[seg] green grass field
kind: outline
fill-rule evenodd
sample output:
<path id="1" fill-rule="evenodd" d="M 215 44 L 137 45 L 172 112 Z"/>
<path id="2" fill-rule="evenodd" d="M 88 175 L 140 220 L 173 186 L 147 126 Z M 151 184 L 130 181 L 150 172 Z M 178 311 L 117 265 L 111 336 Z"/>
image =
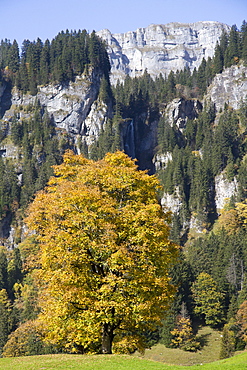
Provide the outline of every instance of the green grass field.
<path id="1" fill-rule="evenodd" d="M 163 344 L 159 344 L 146 351 L 144 355 L 137 353 L 131 356 L 119 355 L 69 355 L 65 354 L 36 356 L 12 358 L 0 358 L 0 370 L 94 370 L 186 370 L 242 370 L 247 369 L 247 351 L 239 354 L 229 359 L 218 361 L 220 349 L 221 333 L 208 327 L 203 327 L 198 331 L 198 335 L 205 344 L 201 350 L 195 353 L 187 352 L 177 349 L 166 348 Z"/>
<path id="2" fill-rule="evenodd" d="M 120 355 L 100 355 L 94 356 L 72 355 L 43 355 L 41 356 L 36 356 L 13 358 L 4 358 L 0 359 L 0 370 L 184 370 L 188 370 L 188 366 L 169 365 L 149 360 L 141 359 L 137 357 Z M 194 365 L 189 367 L 189 370 L 242 370 L 247 369 L 247 352 L 245 352 L 228 359 L 202 365 Z"/>
<path id="3" fill-rule="evenodd" d="M 164 345 L 160 344 L 155 345 L 150 349 L 145 351 L 145 355 L 141 358 L 177 365 L 195 365 L 208 363 L 219 360 L 220 351 L 221 343 L 221 332 L 213 329 L 207 326 L 206 326 L 199 329 L 198 336 L 204 344 L 201 350 L 194 353 L 192 352 L 188 352 L 177 349 L 166 348 Z M 138 356 L 138 352 L 134 355 Z"/>

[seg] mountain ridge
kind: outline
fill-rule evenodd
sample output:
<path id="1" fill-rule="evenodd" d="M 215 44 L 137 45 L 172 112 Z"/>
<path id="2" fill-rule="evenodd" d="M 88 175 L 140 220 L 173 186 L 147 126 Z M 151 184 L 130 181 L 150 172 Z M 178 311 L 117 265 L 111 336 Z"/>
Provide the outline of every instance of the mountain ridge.
<path id="1" fill-rule="evenodd" d="M 106 43 L 108 47 L 108 53 L 111 65 L 111 82 L 116 85 L 117 80 L 123 81 L 126 75 L 133 77 L 137 77 L 143 74 L 145 70 L 154 78 L 160 74 L 167 76 L 172 71 L 180 70 L 186 67 L 191 70 L 198 68 L 203 58 L 213 57 L 216 44 L 220 37 L 223 31 L 230 33 L 230 26 L 216 21 L 200 21 L 202 22 L 187 23 L 171 22 L 167 24 L 151 24 L 147 27 L 139 28 L 135 31 L 129 31 L 125 33 L 112 33 L 107 29 L 96 32 Z"/>

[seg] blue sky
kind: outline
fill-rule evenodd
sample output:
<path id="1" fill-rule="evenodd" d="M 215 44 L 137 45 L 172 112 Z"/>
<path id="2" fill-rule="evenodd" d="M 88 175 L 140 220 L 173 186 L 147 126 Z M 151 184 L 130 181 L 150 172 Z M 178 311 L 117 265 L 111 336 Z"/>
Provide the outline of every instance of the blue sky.
<path id="1" fill-rule="evenodd" d="M 90 32 L 93 30 L 97 31 L 102 29 L 107 28 L 113 33 L 120 33 L 129 31 L 133 31 L 140 27 L 147 27 L 150 23 L 159 24 L 165 24 L 174 21 L 188 23 L 199 21 L 212 20 L 217 21 L 231 25 L 235 24 L 240 28 L 244 18 L 247 22 L 247 0 L 120 0 L 14 0 L 0 0 L 0 39 L 8 38 L 11 42 L 16 39 L 20 47 L 24 39 L 35 40 L 40 37 L 44 42 L 47 38 L 51 40 L 58 32 L 67 29 L 71 30 L 85 29 Z"/>

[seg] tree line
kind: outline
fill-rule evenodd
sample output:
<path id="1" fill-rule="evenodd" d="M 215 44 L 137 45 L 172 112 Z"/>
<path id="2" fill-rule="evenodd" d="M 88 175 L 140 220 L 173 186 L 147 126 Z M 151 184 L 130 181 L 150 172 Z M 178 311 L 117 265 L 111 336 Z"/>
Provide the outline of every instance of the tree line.
<path id="1" fill-rule="evenodd" d="M 220 114 L 219 122 L 215 125 L 215 111 L 213 105 L 206 106 L 195 120 L 188 120 L 183 133 L 169 125 L 165 117 L 161 118 L 161 114 L 172 99 L 176 97 L 187 99 L 201 98 L 215 75 L 222 72 L 223 68 L 246 60 L 246 22 L 239 32 L 234 25 L 229 34 L 224 34 L 216 46 L 214 58 L 203 61 L 200 67 L 192 72 L 188 69 L 171 73 L 166 77 L 160 75 L 154 81 L 146 71 L 142 77 L 132 79 L 127 76 L 124 82 L 112 87 L 113 96 L 109 91 L 109 64 L 104 45 L 95 34 L 88 35 L 85 31 L 60 33 L 54 40 L 43 43 L 39 39 L 35 42 L 24 41 L 20 57 L 17 43 L 2 42 L 0 47 L 1 77 L 24 92 L 36 93 L 38 85 L 51 82 L 67 82 L 75 79 L 76 75 L 84 72 L 91 65 L 101 68 L 104 76 L 99 96 L 106 104 L 111 98 L 115 113 L 104 127 L 97 141 L 89 149 L 83 140 L 79 143 L 80 149 L 88 158 L 96 160 L 104 157 L 106 153 L 122 149 L 121 126 L 129 117 L 137 120 L 144 113 L 148 123 L 158 119 L 158 146 L 156 150 L 161 153 L 171 152 L 172 160 L 158 174 L 166 192 L 172 193 L 178 189 L 182 199 L 182 207 L 179 213 L 173 217 L 170 238 L 184 247 L 179 256 L 180 260 L 169 272 L 172 282 L 177 288 L 174 301 L 167 316 L 164 312 L 162 329 L 146 327 L 144 337 L 147 346 L 159 340 L 169 346 L 179 347 L 188 350 L 197 350 L 200 346 L 192 329 L 192 323 L 198 322 L 220 328 L 225 325 L 224 338 L 234 336 L 234 348 L 243 348 L 245 331 L 243 317 L 245 312 L 246 290 L 246 232 L 245 209 L 240 206 L 246 198 L 245 134 L 247 118 L 247 105 L 244 100 L 238 112 L 226 105 Z M 43 189 L 53 172 L 52 165 L 60 165 L 66 149 L 75 149 L 75 144 L 68 134 L 56 128 L 44 108 L 37 102 L 32 106 L 19 108 L 28 110 L 29 116 L 21 121 L 17 111 L 11 123 L 10 139 L 20 150 L 24 173 L 19 173 L 16 162 L 0 158 L 0 208 L 2 221 L 9 213 L 17 230 L 15 243 L 20 246 L 12 251 L 2 247 L 0 261 L 2 278 L 0 304 L 2 315 L 3 338 L 0 343 L 6 356 L 66 351 L 66 330 L 62 333 L 60 344 L 44 345 L 39 327 L 34 323 L 39 311 L 38 304 L 38 288 L 30 272 L 37 262 L 38 243 L 32 235 L 21 244 L 20 209 L 24 210 L 33 198 L 36 191 Z M 218 218 L 214 201 L 215 189 L 215 177 L 223 171 L 229 180 L 237 177 L 239 185 L 237 199 L 233 199 Z M 192 214 L 196 214 L 205 228 L 199 238 L 189 238 L 181 229 Z M 79 353 L 82 349 L 73 337 L 70 344 Z M 127 346 L 124 335 L 120 336 L 126 350 L 133 350 Z M 17 338 L 23 338 L 23 346 L 16 347 Z M 5 139 L 7 130 L 2 126 L 1 140 Z M 99 351 L 99 341 L 95 347 L 90 343 L 90 350 Z M 104 255 L 98 264 L 103 266 L 108 257 Z M 127 188 L 118 192 L 117 196 L 124 195 Z M 131 344 L 136 343 L 133 335 Z M 185 340 L 180 341 L 185 332 Z M 78 268 L 71 263 L 78 273 Z"/>
<path id="2" fill-rule="evenodd" d="M 109 81 L 109 76 L 110 66 L 107 52 L 104 44 L 94 31 L 89 35 L 86 30 L 72 31 L 61 32 L 51 41 L 47 40 L 43 42 L 39 38 L 35 41 L 24 40 L 20 53 L 18 44 L 15 39 L 12 44 L 7 40 L 1 41 L 0 50 L 0 60 L 1 78 L 10 82 L 19 89 L 25 93 L 29 91 L 34 96 L 37 92 L 37 86 L 55 82 L 59 83 L 63 82 L 74 81 L 75 77 L 81 74 L 88 69 L 90 65 L 101 69 L 107 81 Z"/>

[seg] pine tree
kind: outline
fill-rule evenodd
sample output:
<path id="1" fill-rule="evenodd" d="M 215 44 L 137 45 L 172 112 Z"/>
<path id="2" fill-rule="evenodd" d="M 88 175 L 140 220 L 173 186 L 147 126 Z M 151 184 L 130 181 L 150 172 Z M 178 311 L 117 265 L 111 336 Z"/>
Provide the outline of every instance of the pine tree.
<path id="1" fill-rule="evenodd" d="M 236 64 L 239 60 L 240 54 L 239 35 L 236 25 L 233 25 L 231 28 L 229 36 L 229 42 L 228 46 L 226 50 L 225 59 L 225 65 L 226 67 L 230 67 L 232 64 Z"/>
<path id="2" fill-rule="evenodd" d="M 93 31 L 90 36 L 89 40 L 88 41 L 89 59 L 91 64 L 95 67 L 99 67 L 100 60 L 99 55 L 100 51 L 100 47 L 99 40 L 95 32 L 96 31 Z"/>
<path id="3" fill-rule="evenodd" d="M 43 48 L 42 49 L 40 56 L 40 81 L 42 84 L 46 84 L 49 82 L 50 68 L 50 44 L 49 40 L 46 40 Z"/>
<path id="4" fill-rule="evenodd" d="M 3 69 L 7 66 L 8 66 L 9 51 L 11 47 L 11 44 L 9 40 L 5 39 L 6 40 L 1 40 L 0 51 L 0 65 L 1 69 Z"/>
<path id="5" fill-rule="evenodd" d="M 101 80 L 99 92 L 99 99 L 106 104 L 108 103 L 111 95 L 110 87 L 109 83 L 105 77 L 104 75 Z"/>
<path id="6" fill-rule="evenodd" d="M 16 40 L 14 40 L 12 45 L 10 47 L 8 53 L 8 66 L 11 71 L 11 72 L 15 73 L 18 71 L 19 67 L 19 61 L 20 63 L 19 54 L 19 49 L 18 44 Z"/>
<path id="7" fill-rule="evenodd" d="M 215 50 L 215 52 L 213 60 L 213 70 L 214 74 L 217 74 L 222 72 L 223 71 L 224 63 L 224 58 L 222 52 L 222 50 L 218 42 L 217 42 Z"/>
<path id="8" fill-rule="evenodd" d="M 207 85 L 206 74 L 206 61 L 204 57 L 198 69 L 196 76 L 196 82 L 197 86 L 199 89 L 200 94 L 203 95 L 206 90 Z"/>
<path id="9" fill-rule="evenodd" d="M 23 57 L 21 60 L 19 71 L 19 82 L 17 85 L 17 87 L 23 91 L 25 94 L 29 89 L 29 81 L 27 65 L 25 58 Z"/>
<path id="10" fill-rule="evenodd" d="M 220 45 L 219 43 L 221 51 L 221 52 L 223 56 L 224 57 L 226 50 L 228 46 L 229 40 L 229 34 L 224 30 L 223 30 L 220 40 Z"/>
<path id="11" fill-rule="evenodd" d="M 243 23 L 241 27 L 241 57 L 246 63 L 247 61 L 247 25 L 246 21 L 243 21 Z"/>
<path id="12" fill-rule="evenodd" d="M 5 251 L 4 247 L 0 247 L 0 290 L 4 289 L 7 290 L 8 288 L 8 281 L 7 266 L 8 262 L 7 261 L 6 251 Z"/>
<path id="13" fill-rule="evenodd" d="M 14 297 L 14 292 L 13 288 L 15 283 L 21 283 L 23 278 L 22 271 L 22 263 L 19 248 L 15 247 L 13 251 L 10 260 L 9 260 L 7 269 L 8 275 L 8 284 L 9 296 L 13 301 Z"/>
<path id="14" fill-rule="evenodd" d="M 167 91 L 168 99 L 171 100 L 175 97 L 176 93 L 176 86 L 174 73 L 175 72 L 171 71 L 168 76 L 166 83 L 167 87 Z"/>
<path id="15" fill-rule="evenodd" d="M 230 326 L 231 325 L 227 324 L 225 325 L 224 325 L 221 342 L 220 357 L 220 359 L 228 358 L 232 356 L 234 356 L 233 355 L 235 351 L 235 335 L 234 331 L 230 330 Z"/>
<path id="16" fill-rule="evenodd" d="M 1 289 L 0 292 L 0 356 L 2 353 L 3 347 L 5 344 L 7 340 L 9 334 L 12 328 L 12 316 L 11 318 L 12 309 L 10 301 L 8 298 L 7 293 L 5 289 Z"/>

